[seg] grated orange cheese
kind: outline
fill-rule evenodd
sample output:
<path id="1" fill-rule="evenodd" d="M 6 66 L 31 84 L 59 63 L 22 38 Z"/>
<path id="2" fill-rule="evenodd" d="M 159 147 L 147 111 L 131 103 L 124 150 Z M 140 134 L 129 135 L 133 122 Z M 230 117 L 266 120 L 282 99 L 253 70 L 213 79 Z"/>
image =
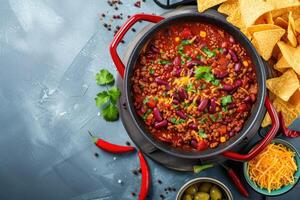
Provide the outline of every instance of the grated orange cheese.
<path id="1" fill-rule="evenodd" d="M 295 159 L 295 153 L 286 147 L 281 144 L 269 144 L 263 152 L 250 161 L 248 163 L 248 172 L 250 179 L 256 183 L 259 187 L 267 189 L 269 193 L 273 190 L 277 190 L 283 186 L 294 183 L 294 175 L 297 170 L 297 165 Z"/>

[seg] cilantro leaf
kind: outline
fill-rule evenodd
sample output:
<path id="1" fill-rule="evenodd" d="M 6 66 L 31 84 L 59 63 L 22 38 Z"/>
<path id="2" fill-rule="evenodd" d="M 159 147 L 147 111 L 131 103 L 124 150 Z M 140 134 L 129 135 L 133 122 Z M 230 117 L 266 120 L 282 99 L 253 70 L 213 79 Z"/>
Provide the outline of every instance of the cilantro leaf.
<path id="1" fill-rule="evenodd" d="M 210 50 L 206 47 L 202 48 L 202 51 L 206 54 L 208 58 L 211 58 L 216 56 L 216 52 Z"/>
<path id="2" fill-rule="evenodd" d="M 101 91 L 103 92 L 98 93 L 96 99 L 95 97 L 96 105 L 97 107 L 101 108 L 105 105 L 110 101 L 110 97 L 108 93 L 106 92 L 108 91 Z"/>
<path id="3" fill-rule="evenodd" d="M 212 114 L 209 115 L 209 116 L 212 121 L 215 122 L 217 120 L 215 116 Z"/>
<path id="4" fill-rule="evenodd" d="M 170 119 L 170 122 L 176 125 L 186 122 L 185 121 L 184 119 L 178 119 L 177 121 L 177 119 L 173 117 L 173 118 Z"/>
<path id="5" fill-rule="evenodd" d="M 115 80 L 113 76 L 109 71 L 105 69 L 101 69 L 99 72 L 99 73 L 96 74 L 96 83 L 99 85 L 111 85 L 113 84 Z"/>
<path id="6" fill-rule="evenodd" d="M 198 131 L 198 135 L 202 138 L 204 139 L 208 137 L 207 136 L 203 129 L 201 129 Z"/>
<path id="7" fill-rule="evenodd" d="M 106 121 L 116 121 L 119 117 L 119 113 L 118 108 L 113 104 L 111 103 L 101 111 L 101 114 Z"/>
<path id="8" fill-rule="evenodd" d="M 149 72 L 152 76 L 155 72 L 155 71 L 152 67 L 149 71 Z"/>
<path id="9" fill-rule="evenodd" d="M 158 63 L 162 65 L 170 64 L 171 62 L 167 60 L 159 60 Z"/>
<path id="10" fill-rule="evenodd" d="M 149 102 L 149 98 L 147 97 L 145 97 L 144 101 L 143 99 L 143 104 L 147 104 Z"/>
<path id="11" fill-rule="evenodd" d="M 182 40 L 181 43 L 181 45 L 187 45 L 191 44 L 191 41 L 189 40 Z"/>
<path id="12" fill-rule="evenodd" d="M 194 85 L 191 83 L 190 82 L 187 86 L 186 90 L 188 91 L 186 92 L 196 92 L 195 88 L 194 90 Z"/>
<path id="13" fill-rule="evenodd" d="M 216 79 L 215 79 L 211 81 L 212 84 L 216 86 L 220 85 L 220 80 Z"/>
<path id="14" fill-rule="evenodd" d="M 198 60 L 202 60 L 202 56 L 201 55 L 197 55 L 196 57 Z"/>
<path id="15" fill-rule="evenodd" d="M 110 101 L 115 104 L 116 104 L 116 103 L 119 98 L 121 94 L 120 90 L 118 90 L 120 89 L 116 87 L 112 87 L 111 89 L 107 91 L 108 94 L 110 98 Z"/>
<path id="16" fill-rule="evenodd" d="M 232 102 L 232 96 L 230 95 L 228 95 L 221 98 L 221 103 L 223 107 Z"/>

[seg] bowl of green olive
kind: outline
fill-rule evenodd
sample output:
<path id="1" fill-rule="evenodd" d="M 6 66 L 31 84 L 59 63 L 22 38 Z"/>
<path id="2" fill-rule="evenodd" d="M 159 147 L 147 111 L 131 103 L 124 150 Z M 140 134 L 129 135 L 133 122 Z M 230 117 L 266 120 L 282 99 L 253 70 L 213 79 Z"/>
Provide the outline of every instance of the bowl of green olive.
<path id="1" fill-rule="evenodd" d="M 207 177 L 200 177 L 191 180 L 186 183 L 180 188 L 176 198 L 176 200 L 233 200 L 233 197 L 230 191 L 227 186 L 226 186 L 221 182 L 215 179 Z"/>

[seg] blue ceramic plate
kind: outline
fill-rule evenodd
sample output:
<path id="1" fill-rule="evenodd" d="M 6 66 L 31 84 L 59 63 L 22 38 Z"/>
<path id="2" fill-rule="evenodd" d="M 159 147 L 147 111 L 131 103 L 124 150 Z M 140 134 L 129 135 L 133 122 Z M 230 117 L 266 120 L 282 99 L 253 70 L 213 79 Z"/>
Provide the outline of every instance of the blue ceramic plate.
<path id="1" fill-rule="evenodd" d="M 290 149 L 294 152 L 295 152 L 295 158 L 298 168 L 294 176 L 295 177 L 295 181 L 294 184 L 290 184 L 281 188 L 277 190 L 274 190 L 269 193 L 267 189 L 263 189 L 256 185 L 249 177 L 247 169 L 248 165 L 248 162 L 245 162 L 243 166 L 243 172 L 246 180 L 251 187 L 257 192 L 264 195 L 271 196 L 276 196 L 281 195 L 287 192 L 293 188 L 297 183 L 299 179 L 300 175 L 300 168 L 299 170 L 300 162 L 300 157 L 295 147 L 286 141 L 281 139 L 275 139 L 271 142 L 277 144 L 282 144 Z"/>

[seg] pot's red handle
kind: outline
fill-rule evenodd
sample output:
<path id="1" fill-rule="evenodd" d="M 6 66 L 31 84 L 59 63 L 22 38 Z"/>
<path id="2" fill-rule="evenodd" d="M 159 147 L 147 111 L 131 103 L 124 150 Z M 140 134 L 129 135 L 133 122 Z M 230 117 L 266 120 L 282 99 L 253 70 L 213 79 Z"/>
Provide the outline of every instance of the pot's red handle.
<path id="1" fill-rule="evenodd" d="M 117 52 L 117 48 L 124 36 L 127 32 L 136 22 L 141 20 L 150 22 L 157 23 L 165 18 L 158 16 L 147 14 L 137 14 L 132 16 L 121 26 L 121 27 L 114 37 L 110 45 L 110 53 L 114 63 L 115 64 L 118 71 L 122 78 L 124 77 L 125 66 L 124 65 Z"/>
<path id="2" fill-rule="evenodd" d="M 263 140 L 252 150 L 247 154 L 241 154 L 231 151 L 227 151 L 222 154 L 225 157 L 233 160 L 240 161 L 246 161 L 250 160 L 259 154 L 272 140 L 276 135 L 278 131 L 280 126 L 279 124 L 279 120 L 278 115 L 274 107 L 270 101 L 268 97 L 266 97 L 265 101 L 265 105 L 270 116 L 272 121 L 272 126 L 268 132 Z"/>

